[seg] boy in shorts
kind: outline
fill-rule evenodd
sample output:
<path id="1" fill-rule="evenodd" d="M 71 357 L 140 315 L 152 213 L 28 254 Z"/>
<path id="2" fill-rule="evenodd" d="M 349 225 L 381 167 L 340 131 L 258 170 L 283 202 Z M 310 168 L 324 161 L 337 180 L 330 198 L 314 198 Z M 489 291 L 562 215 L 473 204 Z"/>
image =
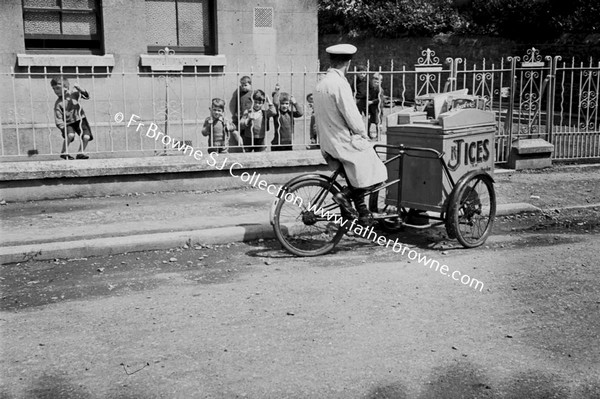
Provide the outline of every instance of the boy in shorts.
<path id="1" fill-rule="evenodd" d="M 218 98 L 214 98 L 211 103 L 211 109 L 210 107 L 211 116 L 205 119 L 202 131 L 202 136 L 208 136 L 208 152 L 224 153 L 228 153 L 228 148 L 230 136 L 235 137 L 237 142 L 242 142 L 234 124 L 230 121 L 224 118 L 225 104 L 225 100 Z"/>
<path id="2" fill-rule="evenodd" d="M 61 77 L 56 77 L 51 80 L 52 88 L 58 98 L 55 103 L 54 108 L 55 123 L 61 132 L 64 140 L 60 158 L 67 160 L 75 159 L 67 153 L 68 144 L 74 141 L 76 134 L 80 136 L 81 140 L 78 152 L 76 159 L 87 159 L 90 157 L 84 153 L 89 141 L 93 140 L 91 129 L 82 107 L 79 103 L 80 99 L 89 99 L 89 93 L 74 83 L 74 92 L 69 92 L 69 82 L 67 78 Z"/>

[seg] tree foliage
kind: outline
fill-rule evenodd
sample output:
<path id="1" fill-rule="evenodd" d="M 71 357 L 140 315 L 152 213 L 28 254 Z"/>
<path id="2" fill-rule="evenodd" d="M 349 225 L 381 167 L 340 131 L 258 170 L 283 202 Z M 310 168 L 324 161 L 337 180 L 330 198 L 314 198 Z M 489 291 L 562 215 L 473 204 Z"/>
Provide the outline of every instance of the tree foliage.
<path id="1" fill-rule="evenodd" d="M 322 33 L 342 33 L 357 34 L 361 32 L 367 32 L 378 37 L 396 37 L 410 35 L 426 35 L 454 31 L 461 28 L 462 20 L 459 13 L 453 6 L 453 0 L 395 0 L 391 1 L 381 0 L 366 1 L 356 0 L 319 0 L 319 27 Z"/>
<path id="2" fill-rule="evenodd" d="M 491 34 L 514 38 L 552 38 L 566 32 L 582 32 L 593 33 L 598 32 L 598 22 L 600 18 L 600 2 L 594 0 L 409 0 L 319 0 L 319 25 L 320 33 L 341 33 L 353 35 L 364 33 L 380 37 L 420 36 L 447 33 Z"/>

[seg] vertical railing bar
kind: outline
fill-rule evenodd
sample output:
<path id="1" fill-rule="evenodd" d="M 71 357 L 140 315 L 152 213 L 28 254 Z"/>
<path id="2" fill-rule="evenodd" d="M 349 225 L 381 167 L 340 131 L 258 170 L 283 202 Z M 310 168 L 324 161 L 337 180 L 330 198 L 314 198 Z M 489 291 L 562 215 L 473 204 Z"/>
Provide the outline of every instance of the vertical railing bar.
<path id="1" fill-rule="evenodd" d="M 156 97 L 155 82 L 156 76 L 155 78 L 155 73 L 152 69 L 150 72 L 151 85 L 152 101 L 152 117 L 151 122 L 154 123 L 154 120 L 157 119 L 156 108 Z M 157 140 L 154 140 L 153 149 L 155 155 L 156 155 L 157 149 Z"/>
<path id="2" fill-rule="evenodd" d="M 567 122 L 564 121 L 564 115 L 565 111 L 564 107 L 565 93 L 565 81 L 567 73 L 567 66 L 566 61 L 563 61 L 563 72 L 561 82 L 561 98 L 560 111 L 561 115 L 560 120 L 560 131 L 562 132 L 560 136 L 559 142 L 560 156 L 564 158 L 565 150 L 565 139 L 567 139 L 570 128 L 570 115 L 567 115 Z"/>
<path id="3" fill-rule="evenodd" d="M 599 61 L 596 70 L 596 80 L 595 103 L 596 107 L 594 107 L 594 112 L 595 116 L 594 121 L 594 129 L 596 138 L 600 139 L 600 136 L 598 136 L 598 131 L 600 126 L 598 126 L 598 101 L 600 101 L 600 63 Z M 597 156 L 600 151 L 600 140 L 595 147 L 592 139 L 592 150 L 590 155 Z"/>
<path id="4" fill-rule="evenodd" d="M 91 95 L 93 112 L 95 125 L 94 128 L 94 133 L 96 137 L 94 141 L 95 142 L 94 146 L 96 147 L 96 153 L 100 152 L 99 151 L 98 143 L 99 141 L 99 136 L 97 131 L 98 123 L 97 106 L 96 99 L 97 95 L 96 91 L 94 66 L 92 66 L 91 69 L 92 91 L 93 94 Z M 107 68 L 107 75 L 108 73 L 108 66 Z"/>
<path id="5" fill-rule="evenodd" d="M 581 131 L 583 130 L 581 124 L 582 104 L 581 100 L 583 87 L 583 62 L 580 62 L 579 78 L 579 82 L 578 97 L 579 95 L 578 104 L 578 110 L 577 127 L 578 131 L 576 137 L 577 142 L 575 149 L 575 157 L 579 157 L 579 152 L 578 150 Z"/>
<path id="6" fill-rule="evenodd" d="M 544 85 L 543 81 L 547 78 L 549 79 L 548 75 L 547 74 L 545 79 L 543 76 L 543 73 L 540 73 L 539 84 L 539 92 L 540 90 L 539 98 L 538 103 L 539 101 L 538 110 L 539 108 L 538 119 L 538 137 L 543 136 L 547 136 L 548 132 L 547 133 L 548 125 L 546 122 L 546 133 L 543 135 L 541 134 L 542 124 L 542 102 L 544 95 Z M 547 81 L 546 85 L 547 85 L 546 89 L 549 89 L 548 85 L 549 81 Z M 548 110 L 546 110 L 546 118 L 548 118 Z M 549 74 L 551 73 L 550 71 Z"/>
<path id="7" fill-rule="evenodd" d="M 306 100 L 307 96 L 307 85 L 306 81 L 307 75 L 307 67 L 308 66 L 304 65 L 302 82 L 303 90 L 303 95 L 302 100 L 305 104 L 304 111 L 303 124 L 302 131 L 303 129 L 302 135 L 304 143 L 310 142 L 310 132 L 309 132 L 307 141 L 307 121 L 309 106 Z"/>
<path id="8" fill-rule="evenodd" d="M 31 65 L 29 65 L 28 68 L 28 76 L 29 96 L 30 102 L 31 116 L 31 120 L 33 139 L 33 147 L 34 151 L 37 148 L 36 143 L 35 116 L 33 104 L 33 91 L 32 84 Z"/>
<path id="9" fill-rule="evenodd" d="M 574 129 L 574 123 L 575 117 L 573 113 L 574 88 L 575 74 L 575 61 L 573 56 L 571 62 L 570 75 L 570 79 L 568 101 L 569 105 L 568 124 L 568 128 L 566 134 L 564 138 L 564 154 L 566 158 L 571 157 L 571 136 Z"/>
<path id="10" fill-rule="evenodd" d="M 390 99 L 390 108 L 389 113 L 393 113 L 392 112 L 394 105 L 394 90 L 393 92 L 394 86 L 394 62 L 392 58 L 390 61 L 390 89 L 389 93 Z M 387 123 L 383 124 L 386 128 L 386 135 L 387 137 Z M 387 138 L 386 137 L 386 142 L 387 142 Z M 387 122 L 387 117 L 386 120 Z"/>
<path id="11" fill-rule="evenodd" d="M 585 131 L 587 132 L 589 131 L 590 119 L 590 112 L 592 97 L 591 86 L 593 77 L 592 66 L 592 62 L 590 58 L 590 64 L 588 72 L 587 86 L 588 98 L 586 110 L 586 116 Z"/>
<path id="12" fill-rule="evenodd" d="M 508 123 L 507 154 L 512 146 L 513 137 L 515 133 L 513 128 L 515 116 L 515 96 L 517 93 L 517 78 L 516 64 L 518 57 L 510 57 L 511 64 L 510 77 L 510 94 L 508 112 L 509 112 Z"/>
<path id="13" fill-rule="evenodd" d="M 242 134 L 240 126 L 241 122 L 241 94 L 239 89 L 240 85 L 239 86 L 240 79 L 239 60 L 238 58 L 236 77 L 236 84 L 238 87 L 237 91 L 236 89 L 237 104 L 237 108 L 236 106 L 237 114 L 236 116 L 237 120 L 237 124 L 239 130 L 240 128 L 240 135 Z M 243 143 L 238 143 L 239 146 L 243 148 Z M 251 80 L 253 79 L 252 73 L 250 76 Z M 252 86 L 252 93 L 254 90 L 254 86 Z M 254 83 L 251 84 L 254 85 Z"/>
<path id="14" fill-rule="evenodd" d="M 196 142 L 194 144 L 200 147 L 201 145 L 201 138 L 198 130 L 200 123 L 204 123 L 202 119 L 200 119 L 199 113 L 198 90 L 198 65 L 194 65 L 194 89 L 195 111 L 195 119 L 196 121 L 194 129 L 194 138 Z M 212 74 L 210 74 L 211 69 L 212 65 L 209 65 L 209 80 L 212 80 Z M 209 107 L 211 107 L 211 100 L 212 96 L 210 94 L 210 86 L 209 89 Z M 227 105 L 224 107 L 227 108 Z M 228 145 L 228 143 L 225 144 Z"/>
<path id="15" fill-rule="evenodd" d="M 180 146 L 185 144 L 185 120 L 184 116 L 185 110 L 185 99 L 183 89 L 183 80 L 185 73 L 183 70 L 179 73 L 180 87 L 180 104 L 181 110 L 180 114 L 181 128 L 181 135 L 182 135 L 181 139 L 182 143 L 180 143 Z M 209 77 L 209 82 L 211 81 L 211 77 Z"/>
<path id="16" fill-rule="evenodd" d="M 406 106 L 405 105 L 406 97 L 406 67 L 404 64 L 402 67 L 402 75 L 401 73 L 402 79 L 402 89 L 401 93 L 402 101 L 402 107 Z M 415 92 L 415 97 L 416 95 L 416 90 Z"/>
<path id="17" fill-rule="evenodd" d="M 68 132 L 66 126 L 67 126 L 66 119 L 66 106 L 64 98 L 64 95 L 62 96 L 63 100 L 62 102 L 63 106 L 63 115 L 64 133 L 64 138 L 65 154 L 69 154 L 69 146 L 70 142 L 68 140 Z M 64 72 L 63 65 L 61 65 L 59 69 L 61 78 L 61 83 L 65 83 L 63 81 Z"/>
<path id="18" fill-rule="evenodd" d="M 80 119 L 78 123 L 79 127 L 80 130 L 82 134 L 78 137 L 82 151 L 83 151 L 83 147 L 82 138 L 83 134 L 82 127 L 82 120 Z M 75 78 L 78 85 L 81 85 L 80 79 L 79 66 L 75 66 Z M 79 115 L 78 115 L 81 119 L 81 111 L 83 108 L 81 105 L 82 101 L 80 96 L 79 103 L 80 106 Z"/>
<path id="19" fill-rule="evenodd" d="M 569 131 L 570 133 L 573 129 L 573 123 L 574 117 L 572 111 L 573 106 L 574 94 L 573 90 L 574 90 L 575 68 L 575 59 L 576 58 L 572 57 L 571 64 L 570 82 L 569 105 L 569 122 L 568 120 Z"/>
<path id="20" fill-rule="evenodd" d="M 499 85 L 497 102 L 498 104 L 497 109 L 498 109 L 497 113 L 498 117 L 497 122 L 497 144 L 496 148 L 498 149 L 497 160 L 503 162 L 504 160 L 504 145 L 503 141 L 501 125 L 502 111 L 502 98 L 503 76 L 502 70 L 503 68 L 503 58 L 501 58 L 500 65 L 498 72 L 500 73 L 499 78 Z M 493 107 L 494 101 L 492 101 L 492 111 Z M 494 69 L 494 64 L 492 64 L 492 69 Z"/>
<path id="21" fill-rule="evenodd" d="M 108 117 L 109 125 L 110 147 L 110 153 L 114 152 L 114 134 L 112 122 L 112 105 L 113 107 L 112 100 L 112 95 L 113 87 L 112 89 L 113 73 L 107 78 L 108 94 L 108 113 L 109 119 Z"/>
<path id="22" fill-rule="evenodd" d="M 476 66 L 477 65 L 473 64 L 470 73 L 471 71 L 472 77 L 471 84 L 471 88 L 472 94 L 476 94 L 477 87 L 476 80 L 477 75 L 475 70 Z"/>
<path id="23" fill-rule="evenodd" d="M 126 87 L 125 74 L 125 61 L 126 60 L 122 59 L 122 72 L 121 76 L 122 82 L 123 107 L 123 114 L 128 116 L 127 109 L 126 90 L 125 85 Z M 125 151 L 129 153 L 128 138 L 128 129 L 127 124 L 124 124 L 125 134 Z"/>
<path id="24" fill-rule="evenodd" d="M 274 145 L 277 149 L 281 144 L 281 137 L 280 133 L 281 125 L 280 113 L 278 112 L 276 116 L 278 122 L 277 125 L 277 132 L 273 131 L 275 135 L 276 132 L 279 138 L 277 143 L 273 145 L 271 145 L 271 151 Z M 281 77 L 281 68 L 279 63 L 278 62 L 276 69 L 275 75 L 276 85 L 279 84 Z M 267 94 L 268 95 L 273 93 L 266 89 L 266 84 L 265 86 L 265 90 Z M 293 92 L 290 87 L 289 91 L 288 89 L 288 94 L 293 94 Z M 275 129 L 275 125 L 274 123 L 273 129 Z"/>
<path id="25" fill-rule="evenodd" d="M 414 80 L 414 98 L 416 104 L 416 97 L 420 95 L 420 91 L 418 87 L 418 73 L 415 67 Z"/>
<path id="26" fill-rule="evenodd" d="M 524 82 L 524 72 L 522 68 L 519 72 L 518 85 L 518 95 L 519 105 L 518 109 L 519 111 L 516 118 L 517 125 L 516 134 L 516 138 L 519 139 L 522 135 L 522 129 L 521 127 L 523 115 L 523 92 L 527 88 L 523 86 Z"/>
<path id="27" fill-rule="evenodd" d="M 136 82 L 138 98 L 138 109 L 137 111 L 142 120 L 144 119 L 143 112 L 143 107 L 141 91 L 141 86 L 140 82 L 141 76 L 141 70 L 138 64 L 136 67 Z M 140 152 L 144 152 L 144 147 L 143 128 L 139 129 L 138 134 L 140 141 Z M 138 128 L 136 125 L 136 132 Z"/>
<path id="28" fill-rule="evenodd" d="M 52 115 L 51 119 L 48 112 L 46 112 L 47 123 L 48 127 L 48 141 L 50 149 L 50 154 L 53 154 L 52 136 L 52 129 L 51 127 L 55 121 L 54 118 L 55 113 L 54 112 L 54 108 L 51 108 L 50 115 Z M 44 74 L 44 88 L 46 96 L 46 102 L 51 104 L 49 91 L 48 86 L 50 86 L 48 81 L 47 66 L 43 66 Z"/>
<path id="29" fill-rule="evenodd" d="M 575 130 L 575 126 L 572 124 L 577 122 L 574 114 L 573 116 L 573 103 L 575 95 L 575 86 L 575 57 L 571 57 L 571 80 L 569 88 L 569 131 L 567 135 L 567 139 L 565 145 L 567 146 L 565 154 L 568 157 L 572 156 L 572 149 L 571 140 L 572 134 Z"/>
<path id="30" fill-rule="evenodd" d="M 370 94 L 371 68 L 370 59 L 368 59 L 366 65 L 367 72 L 366 81 L 366 88 L 365 109 L 360 111 L 365 111 L 365 118 L 364 120 L 366 133 L 369 135 L 369 102 Z"/>
<path id="31" fill-rule="evenodd" d="M 13 65 L 12 67 L 11 65 L 11 78 L 13 93 L 13 101 L 15 120 L 16 133 L 17 149 L 17 155 L 21 155 L 20 152 L 20 141 L 19 137 L 20 135 L 19 128 L 18 111 L 17 104 L 16 87 L 15 80 L 16 78 Z"/>

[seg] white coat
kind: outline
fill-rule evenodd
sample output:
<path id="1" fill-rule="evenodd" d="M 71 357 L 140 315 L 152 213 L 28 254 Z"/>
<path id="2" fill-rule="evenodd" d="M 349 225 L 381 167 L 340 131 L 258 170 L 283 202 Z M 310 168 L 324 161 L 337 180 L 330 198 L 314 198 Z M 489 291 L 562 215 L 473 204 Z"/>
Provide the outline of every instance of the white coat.
<path id="1" fill-rule="evenodd" d="M 383 182 L 387 179 L 387 169 L 373 149 L 365 130 L 365 126 L 352 94 L 350 86 L 342 71 L 333 68 L 328 70 L 326 75 L 317 85 L 313 95 L 315 120 L 323 156 L 332 167 L 336 163 L 329 158 L 341 161 L 351 185 L 356 188 L 363 188 Z"/>

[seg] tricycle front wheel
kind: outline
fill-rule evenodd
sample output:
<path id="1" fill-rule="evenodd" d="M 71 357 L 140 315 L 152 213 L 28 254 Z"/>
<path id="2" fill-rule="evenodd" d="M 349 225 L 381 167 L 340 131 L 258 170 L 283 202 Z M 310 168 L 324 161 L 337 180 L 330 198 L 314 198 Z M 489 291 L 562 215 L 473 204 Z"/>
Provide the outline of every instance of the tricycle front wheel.
<path id="1" fill-rule="evenodd" d="M 496 214 L 496 197 L 492 178 L 485 172 L 467 174 L 463 177 L 454 188 L 449 198 L 446 216 L 446 228 L 449 236 L 458 240 L 465 248 L 473 248 L 483 244 L 491 232 Z"/>
<path id="2" fill-rule="evenodd" d="M 342 238 L 345 232 L 345 227 L 351 223 L 342 213 L 340 207 L 332 198 L 340 191 L 329 182 L 324 180 L 307 179 L 298 181 L 288 187 L 285 193 L 274 202 L 272 211 L 273 215 L 272 219 L 275 235 L 285 249 L 298 256 L 316 256 L 325 254 L 333 250 L 336 245 Z"/>

